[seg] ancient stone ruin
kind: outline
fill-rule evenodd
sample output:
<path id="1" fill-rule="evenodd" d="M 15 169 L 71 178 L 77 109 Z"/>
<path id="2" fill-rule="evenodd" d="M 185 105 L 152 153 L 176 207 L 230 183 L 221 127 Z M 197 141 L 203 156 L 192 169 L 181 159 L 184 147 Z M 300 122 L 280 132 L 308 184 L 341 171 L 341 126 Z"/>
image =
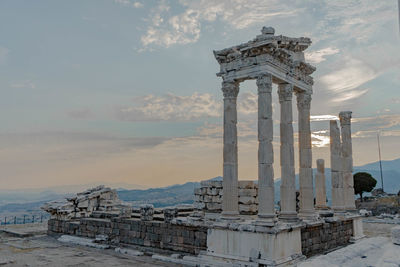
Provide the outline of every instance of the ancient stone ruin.
<path id="1" fill-rule="evenodd" d="M 68 234 L 93 238 L 99 235 L 108 237 L 101 239 L 108 244 L 117 246 L 134 245 L 142 248 L 185 253 L 184 260 L 206 266 L 276 266 L 293 264 L 307 256 L 323 253 L 361 238 L 363 234 L 361 218 L 355 213 L 354 192 L 352 176 L 351 112 L 340 112 L 340 130 L 336 121 L 330 121 L 332 188 L 325 188 L 324 160 L 317 160 L 316 189 L 316 203 L 314 207 L 314 190 L 312 166 L 312 151 L 310 121 L 310 114 L 313 79 L 311 75 L 316 69 L 305 61 L 304 52 L 311 44 L 311 39 L 302 37 L 298 38 L 275 35 L 274 28 L 264 27 L 259 35 L 249 42 L 213 52 L 220 66 L 220 72 L 216 75 L 222 78 L 222 91 L 224 98 L 223 159 L 223 181 L 204 181 L 194 193 L 195 206 L 173 207 L 158 210 L 149 205 L 130 207 L 116 198 L 115 191 L 102 188 L 79 194 L 62 205 L 52 203 L 44 208 L 53 215 L 49 223 L 49 234 Z M 240 83 L 250 79 L 256 80 L 258 95 L 258 181 L 238 181 L 237 109 L 237 99 Z M 272 83 L 277 83 L 280 107 L 280 164 L 281 168 L 280 207 L 276 206 L 274 195 L 272 92 Z M 296 196 L 292 99 L 296 96 L 298 113 L 299 173 L 299 213 L 296 209 Z M 332 190 L 332 206 L 328 208 L 326 200 L 326 190 Z"/>
<path id="2" fill-rule="evenodd" d="M 99 187 L 92 188 L 61 201 L 53 201 L 45 204 L 42 209 L 51 214 L 51 219 L 64 220 L 69 220 L 73 218 L 90 217 L 93 212 L 98 211 L 105 211 L 119 215 L 126 215 L 130 217 L 130 214 L 132 209 L 130 205 L 122 202 L 119 198 L 115 190 L 102 186 L 97 186 Z"/>

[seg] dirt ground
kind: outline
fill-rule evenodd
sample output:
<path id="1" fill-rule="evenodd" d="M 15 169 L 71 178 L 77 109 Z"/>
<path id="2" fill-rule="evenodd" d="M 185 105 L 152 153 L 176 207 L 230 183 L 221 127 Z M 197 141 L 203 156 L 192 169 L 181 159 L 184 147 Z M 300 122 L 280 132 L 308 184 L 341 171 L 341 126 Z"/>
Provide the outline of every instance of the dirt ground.
<path id="1" fill-rule="evenodd" d="M 378 236 L 389 237 L 390 239 L 391 233 L 391 228 L 397 226 L 397 224 L 393 224 L 375 223 L 371 223 L 363 222 L 363 227 L 364 233 L 366 237 L 374 237 Z"/>
<path id="2" fill-rule="evenodd" d="M 1 232 L 5 227 L 0 227 L 0 265 L 9 266 L 63 266 L 171 266 L 166 263 L 155 260 L 148 256 L 127 256 L 117 253 L 111 249 L 103 250 L 73 245 L 69 245 L 59 242 L 55 238 L 42 234 L 43 226 L 18 225 L 14 227 L 17 233 L 28 232 L 34 236 L 26 237 L 21 237 L 11 234 L 14 230 L 12 226 L 7 226 L 9 232 Z M 24 227 L 27 231 L 23 231 Z"/>

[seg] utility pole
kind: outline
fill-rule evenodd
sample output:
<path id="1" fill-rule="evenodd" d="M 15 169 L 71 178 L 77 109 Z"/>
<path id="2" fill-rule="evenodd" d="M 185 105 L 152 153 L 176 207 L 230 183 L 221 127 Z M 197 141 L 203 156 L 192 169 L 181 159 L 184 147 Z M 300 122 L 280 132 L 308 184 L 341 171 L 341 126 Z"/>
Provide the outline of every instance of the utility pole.
<path id="1" fill-rule="evenodd" d="M 379 132 L 377 133 L 378 147 L 379 155 L 380 171 L 381 179 L 382 191 L 384 192 L 383 174 L 382 170 L 381 155 L 380 143 Z M 400 3 L 400 0 L 399 1 Z"/>
<path id="2" fill-rule="evenodd" d="M 400 33 L 400 0 L 398 0 L 398 12 L 399 26 L 399 35 Z"/>

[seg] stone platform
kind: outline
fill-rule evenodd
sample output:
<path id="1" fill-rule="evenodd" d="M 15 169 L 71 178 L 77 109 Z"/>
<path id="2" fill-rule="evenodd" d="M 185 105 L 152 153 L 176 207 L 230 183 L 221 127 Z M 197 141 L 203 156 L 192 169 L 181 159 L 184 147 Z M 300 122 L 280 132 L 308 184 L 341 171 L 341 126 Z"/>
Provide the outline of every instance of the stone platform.
<path id="1" fill-rule="evenodd" d="M 354 239 L 358 232 L 357 225 L 361 218 L 356 216 L 342 217 L 330 217 L 315 221 L 292 223 L 279 222 L 273 227 L 269 227 L 257 225 L 255 220 L 246 220 L 244 215 L 241 220 L 228 222 L 223 220 L 215 221 L 193 220 L 189 218 L 179 217 L 169 222 L 161 221 L 145 221 L 135 218 L 122 218 L 118 217 L 104 218 L 83 218 L 67 221 L 52 219 L 48 221 L 48 231 L 49 235 L 60 234 L 66 234 L 91 238 L 102 237 L 103 243 L 115 246 L 125 245 L 130 246 L 135 246 L 144 250 L 159 251 L 174 253 L 179 252 L 188 256 L 193 255 L 206 262 L 210 261 L 231 264 L 237 264 L 241 266 L 251 263 L 263 264 L 267 266 L 277 266 L 291 264 L 312 255 L 322 254 L 347 245 Z"/>

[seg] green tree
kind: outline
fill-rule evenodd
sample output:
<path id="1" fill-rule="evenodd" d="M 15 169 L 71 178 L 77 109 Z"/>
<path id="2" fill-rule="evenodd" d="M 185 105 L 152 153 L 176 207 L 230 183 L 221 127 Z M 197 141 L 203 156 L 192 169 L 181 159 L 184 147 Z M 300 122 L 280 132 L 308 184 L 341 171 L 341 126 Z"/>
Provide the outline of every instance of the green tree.
<path id="1" fill-rule="evenodd" d="M 370 173 L 364 172 L 359 172 L 353 175 L 354 182 L 354 186 L 355 194 L 359 194 L 360 196 L 361 201 L 363 201 L 362 193 L 367 192 L 371 192 L 376 185 L 377 183 L 376 179 L 373 178 Z"/>

